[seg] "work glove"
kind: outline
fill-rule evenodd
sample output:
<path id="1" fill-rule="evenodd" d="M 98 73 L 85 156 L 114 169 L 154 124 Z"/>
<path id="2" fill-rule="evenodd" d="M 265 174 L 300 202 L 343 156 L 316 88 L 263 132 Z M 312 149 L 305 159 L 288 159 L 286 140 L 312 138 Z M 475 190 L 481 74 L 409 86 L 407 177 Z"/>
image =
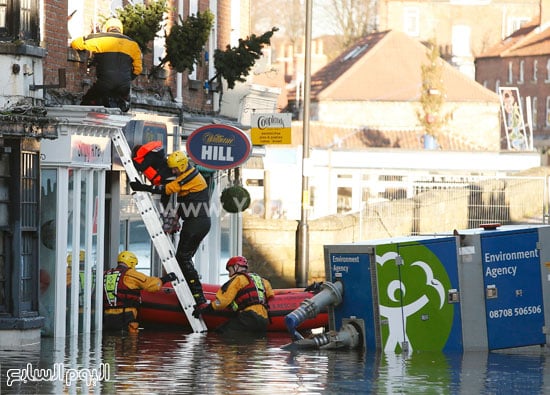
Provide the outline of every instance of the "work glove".
<path id="1" fill-rule="evenodd" d="M 178 278 L 177 277 L 174 272 L 171 272 L 162 277 L 160 279 L 162 283 L 163 284 L 169 282 L 174 281 Z"/>
<path id="2" fill-rule="evenodd" d="M 151 190 L 152 186 L 150 185 L 144 184 L 140 182 L 140 181 L 136 179 L 135 181 L 130 182 L 130 185 L 133 190 L 136 191 L 151 192 Z"/>
<path id="3" fill-rule="evenodd" d="M 195 306 L 192 314 L 197 320 L 200 316 L 202 314 L 213 311 L 213 308 L 211 303 L 204 303 L 196 305 Z"/>
<path id="4" fill-rule="evenodd" d="M 135 191 L 139 191 L 148 192 L 155 194 L 164 194 L 164 185 L 154 186 L 146 184 L 141 183 L 137 178 L 135 181 L 130 182 L 130 184 L 131 188 Z"/>

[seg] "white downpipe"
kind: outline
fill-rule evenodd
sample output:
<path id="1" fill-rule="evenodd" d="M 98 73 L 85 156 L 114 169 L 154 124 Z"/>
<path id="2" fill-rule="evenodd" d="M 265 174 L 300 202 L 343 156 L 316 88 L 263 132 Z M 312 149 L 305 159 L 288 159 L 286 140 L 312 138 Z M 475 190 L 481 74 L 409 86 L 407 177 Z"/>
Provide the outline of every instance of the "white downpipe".
<path id="1" fill-rule="evenodd" d="M 183 101 L 182 96 L 183 88 L 182 86 L 183 82 L 183 78 L 182 73 L 177 73 L 176 80 L 176 95 L 175 99 L 176 103 L 182 103 Z M 178 0 L 178 14 L 183 20 L 183 13 L 184 9 L 183 4 L 183 0 Z"/>

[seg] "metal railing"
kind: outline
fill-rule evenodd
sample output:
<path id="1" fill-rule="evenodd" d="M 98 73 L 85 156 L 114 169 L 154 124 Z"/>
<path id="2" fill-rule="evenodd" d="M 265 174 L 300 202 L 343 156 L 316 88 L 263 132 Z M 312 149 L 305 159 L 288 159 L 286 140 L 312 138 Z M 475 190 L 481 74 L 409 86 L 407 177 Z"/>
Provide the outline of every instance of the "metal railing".
<path id="1" fill-rule="evenodd" d="M 516 224 L 521 223 L 545 223 L 548 217 L 548 177 L 516 177 L 506 176 L 500 177 L 441 175 L 434 176 L 418 175 L 389 174 L 379 177 L 377 183 L 370 179 L 369 184 L 374 186 L 375 193 L 370 193 L 368 189 L 364 189 L 363 206 L 360 215 L 361 238 L 375 238 L 422 234 L 456 229 L 475 228 L 484 223 Z"/>

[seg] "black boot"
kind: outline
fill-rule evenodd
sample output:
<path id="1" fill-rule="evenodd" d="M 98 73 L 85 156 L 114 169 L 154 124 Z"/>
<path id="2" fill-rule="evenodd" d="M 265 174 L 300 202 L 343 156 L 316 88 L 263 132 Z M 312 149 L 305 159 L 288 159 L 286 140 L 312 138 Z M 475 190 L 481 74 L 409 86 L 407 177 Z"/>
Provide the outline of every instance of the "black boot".
<path id="1" fill-rule="evenodd" d="M 202 285 L 199 279 L 199 276 L 192 262 L 193 261 L 184 261 L 180 266 L 180 267 L 189 287 L 197 305 L 204 304 L 207 302 L 203 292 Z"/>

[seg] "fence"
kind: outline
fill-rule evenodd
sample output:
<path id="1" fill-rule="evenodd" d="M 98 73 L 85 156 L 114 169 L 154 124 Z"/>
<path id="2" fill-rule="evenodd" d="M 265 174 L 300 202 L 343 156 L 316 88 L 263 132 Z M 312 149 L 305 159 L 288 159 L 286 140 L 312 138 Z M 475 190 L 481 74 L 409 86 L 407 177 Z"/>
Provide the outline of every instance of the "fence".
<path id="1" fill-rule="evenodd" d="M 377 194 L 368 196 L 363 202 L 364 208 L 360 215 L 360 238 L 365 239 L 429 233 L 455 229 L 475 228 L 484 223 L 498 222 L 502 224 L 521 223 L 543 223 L 548 213 L 548 177 L 514 177 L 448 176 L 441 175 L 433 176 L 399 175 L 384 175 L 376 185 Z"/>

